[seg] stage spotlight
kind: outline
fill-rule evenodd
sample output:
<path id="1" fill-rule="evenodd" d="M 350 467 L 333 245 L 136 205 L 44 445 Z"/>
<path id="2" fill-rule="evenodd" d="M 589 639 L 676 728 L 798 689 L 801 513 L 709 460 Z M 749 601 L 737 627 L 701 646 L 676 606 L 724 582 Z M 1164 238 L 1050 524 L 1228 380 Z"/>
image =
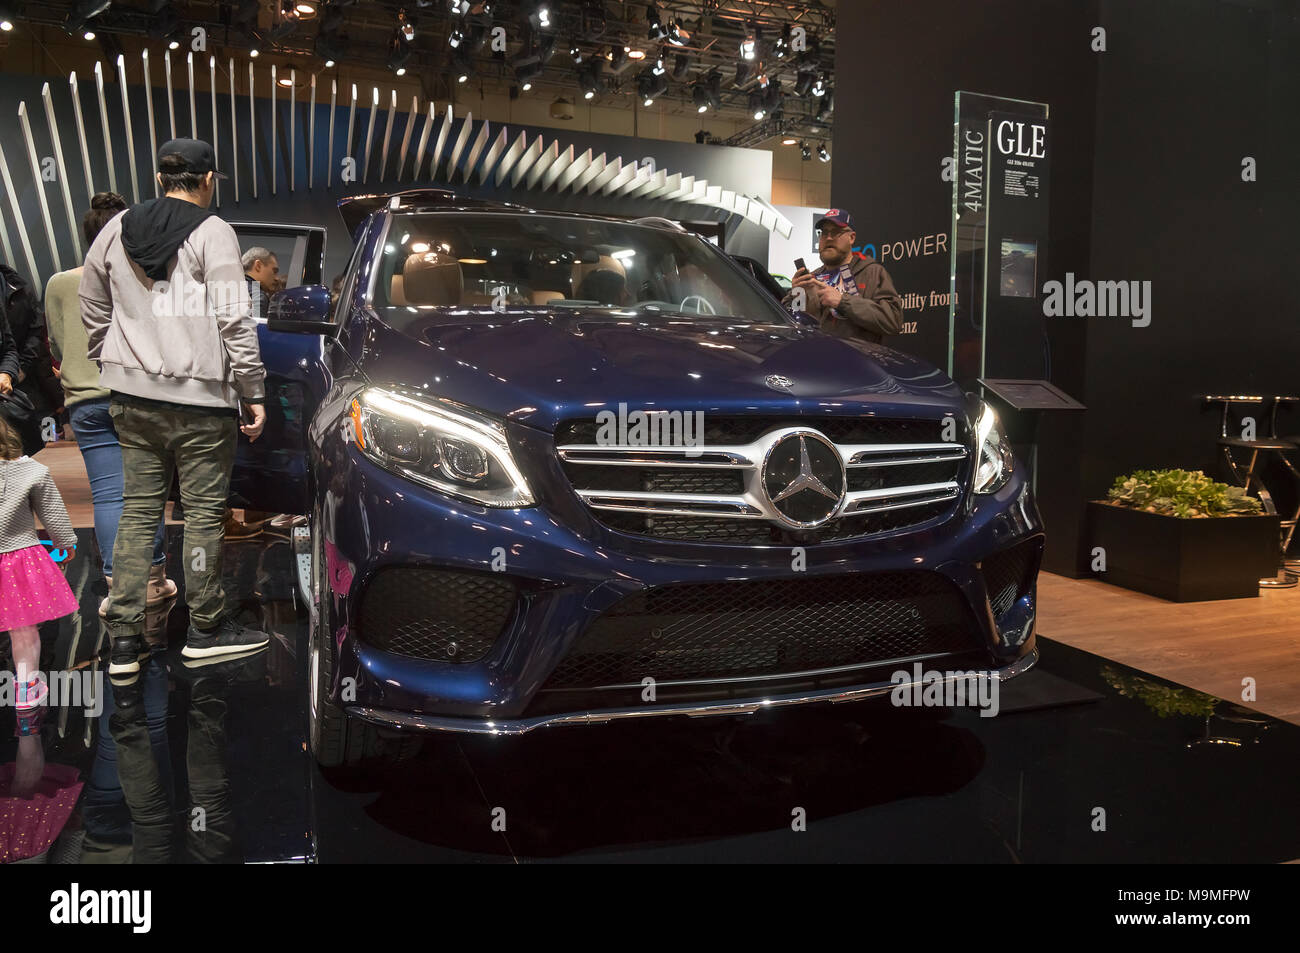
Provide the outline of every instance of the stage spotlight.
<path id="1" fill-rule="evenodd" d="M 756 58 L 758 42 L 758 31 L 757 27 L 751 27 L 741 39 L 739 46 L 741 59 L 748 61 L 752 61 Z"/>
<path id="2" fill-rule="evenodd" d="M 791 136 L 787 136 L 782 139 L 782 145 L 794 145 L 798 143 L 798 139 Z"/>
<path id="3" fill-rule="evenodd" d="M 332 67 L 335 63 L 343 58 L 347 51 L 351 38 L 346 34 L 331 33 L 321 32 L 315 42 L 315 52 L 317 56 L 326 61 L 327 68 Z"/>
<path id="4" fill-rule="evenodd" d="M 811 160 L 812 152 L 810 145 L 805 142 L 800 144 L 801 158 L 803 161 L 807 161 Z"/>
<path id="5" fill-rule="evenodd" d="M 748 107 L 755 120 L 761 120 L 766 116 L 767 110 L 764 91 L 756 89 L 749 94 L 748 103 Z"/>
<path id="6" fill-rule="evenodd" d="M 815 115 L 816 120 L 823 123 L 829 120 L 834 110 L 834 93 L 833 89 L 827 89 L 826 93 L 821 99 L 820 105 Z"/>
<path id="7" fill-rule="evenodd" d="M 664 75 L 666 71 L 664 56 L 660 53 L 657 57 L 652 67 L 652 71 L 655 75 L 660 76 Z"/>
<path id="8" fill-rule="evenodd" d="M 80 34 L 87 41 L 94 39 L 95 35 L 93 30 L 89 25 L 89 21 L 103 12 L 111 5 L 111 0 L 79 0 L 67 15 L 64 25 L 66 32 L 73 36 Z"/>
<path id="9" fill-rule="evenodd" d="M 828 162 L 831 160 L 831 156 L 824 144 L 818 146 L 817 152 L 818 158 L 821 162 Z"/>
<path id="10" fill-rule="evenodd" d="M 605 90 L 602 78 L 602 61 L 598 58 L 593 58 L 590 62 L 581 68 L 578 73 L 579 85 L 583 92 L 584 99 L 589 100 L 593 99 L 596 94 Z"/>
<path id="11" fill-rule="evenodd" d="M 407 13 L 405 9 L 400 9 L 397 16 L 398 28 L 403 38 L 409 42 L 415 39 L 415 26 L 414 19 Z"/>
<path id="12" fill-rule="evenodd" d="M 679 82 L 683 81 L 687 78 L 692 62 L 692 58 L 687 54 L 676 54 L 672 71 L 672 77 Z"/>
<path id="13" fill-rule="evenodd" d="M 251 45 L 249 50 L 249 54 L 250 58 L 256 58 L 260 55 L 260 51 L 257 45 Z"/>
<path id="14" fill-rule="evenodd" d="M 781 34 L 773 45 L 773 53 L 777 59 L 783 59 L 790 53 L 791 29 L 791 25 L 787 23 L 783 28 Z"/>
<path id="15" fill-rule="evenodd" d="M 644 50 L 624 47 L 629 59 L 638 61 L 644 59 L 646 55 Z"/>
<path id="16" fill-rule="evenodd" d="M 653 3 L 648 3 L 646 10 L 646 18 L 648 26 L 648 36 L 650 39 L 661 40 L 665 39 L 666 35 L 657 6 Z"/>
<path id="17" fill-rule="evenodd" d="M 476 75 L 473 57 L 467 49 L 463 48 L 453 55 L 452 72 L 456 79 L 457 83 L 463 84 Z"/>
<path id="18" fill-rule="evenodd" d="M 706 144 L 711 134 L 707 130 L 701 129 L 694 134 L 695 142 L 698 144 Z"/>
<path id="19" fill-rule="evenodd" d="M 796 94 L 802 97 L 809 95 L 814 79 L 813 73 L 800 70 L 797 75 L 793 89 Z"/>
<path id="20" fill-rule="evenodd" d="M 551 14 L 548 3 L 539 3 L 529 16 L 530 23 L 539 29 L 547 29 L 551 27 Z"/>
<path id="21" fill-rule="evenodd" d="M 458 49 L 462 47 L 465 42 L 466 38 L 464 31 L 458 25 L 453 27 L 449 33 L 447 43 L 453 49 Z"/>
<path id="22" fill-rule="evenodd" d="M 819 98 L 825 95 L 826 89 L 824 78 L 824 74 L 819 74 L 812 86 L 810 91 L 812 95 Z"/>
<path id="23" fill-rule="evenodd" d="M 412 52 L 408 42 L 401 36 L 400 32 L 395 30 L 389 41 L 386 62 L 387 68 L 393 71 L 398 75 L 404 75 L 405 71 L 404 67 L 410 57 Z"/>
<path id="24" fill-rule="evenodd" d="M 311 19 L 316 16 L 318 11 L 317 4 L 311 0 L 297 0 L 294 7 L 295 12 L 299 19 Z"/>
<path id="25" fill-rule="evenodd" d="M 755 76 L 756 68 L 755 64 L 742 60 L 738 60 L 736 66 L 734 85 L 742 88 L 752 82 Z"/>
<path id="26" fill-rule="evenodd" d="M 715 110 L 721 108 L 721 75 L 715 67 L 707 75 L 703 81 L 703 85 L 709 106 Z"/>
<path id="27" fill-rule="evenodd" d="M 637 81 L 638 95 L 642 99 L 643 105 L 647 107 L 651 106 L 656 99 L 667 91 L 668 87 L 667 79 L 661 75 L 657 75 L 652 71 L 643 71 L 639 76 Z"/>
<path id="28" fill-rule="evenodd" d="M 295 32 L 300 22 L 294 4 L 294 0 L 283 0 L 280 9 L 280 20 L 272 27 L 271 36 L 273 40 L 278 41 L 285 39 Z"/>
<path id="29" fill-rule="evenodd" d="M 627 51 L 622 44 L 615 44 L 609 48 L 605 56 L 611 71 L 615 73 L 621 72 L 628 65 L 628 55 Z"/>

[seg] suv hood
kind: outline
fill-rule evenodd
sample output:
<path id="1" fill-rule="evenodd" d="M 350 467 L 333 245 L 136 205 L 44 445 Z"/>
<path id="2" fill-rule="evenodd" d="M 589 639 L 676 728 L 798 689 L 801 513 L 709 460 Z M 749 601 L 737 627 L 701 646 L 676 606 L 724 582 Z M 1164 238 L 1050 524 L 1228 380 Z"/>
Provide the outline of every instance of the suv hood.
<path id="1" fill-rule="evenodd" d="M 735 414 L 850 415 L 881 413 L 905 417 L 931 418 L 966 412 L 964 394 L 948 377 L 928 363 L 884 346 L 847 340 L 787 324 L 738 324 L 730 319 L 704 316 L 660 317 L 651 322 L 637 317 L 561 309 L 506 313 L 414 314 L 407 308 L 389 308 L 383 315 L 385 330 L 367 343 L 363 366 L 373 383 L 412 386 L 548 432 L 563 420 L 591 416 L 606 408 L 685 410 Z M 788 388 L 774 387 L 766 381 L 775 374 L 790 381 Z"/>

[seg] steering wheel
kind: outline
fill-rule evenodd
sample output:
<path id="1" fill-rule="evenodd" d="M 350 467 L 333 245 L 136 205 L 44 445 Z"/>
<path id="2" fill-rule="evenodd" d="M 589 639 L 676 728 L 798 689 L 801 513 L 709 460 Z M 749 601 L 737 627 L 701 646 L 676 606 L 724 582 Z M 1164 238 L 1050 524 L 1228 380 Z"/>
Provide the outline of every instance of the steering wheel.
<path id="1" fill-rule="evenodd" d="M 683 299 L 678 308 L 685 311 L 687 303 L 692 300 L 697 301 L 697 306 L 694 313 L 703 314 L 716 315 L 716 311 L 709 301 L 699 294 L 692 294 Z"/>

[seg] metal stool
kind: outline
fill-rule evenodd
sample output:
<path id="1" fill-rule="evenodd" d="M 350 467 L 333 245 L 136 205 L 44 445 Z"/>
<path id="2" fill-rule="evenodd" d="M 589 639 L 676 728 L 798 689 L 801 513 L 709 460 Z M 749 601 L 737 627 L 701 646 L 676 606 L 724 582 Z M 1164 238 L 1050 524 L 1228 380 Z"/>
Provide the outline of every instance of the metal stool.
<path id="1" fill-rule="evenodd" d="M 1283 441 L 1291 444 L 1291 450 L 1279 451 L 1279 457 L 1286 468 L 1296 479 L 1298 490 L 1295 510 L 1289 519 L 1281 521 L 1284 532 L 1283 549 L 1283 565 L 1291 573 L 1300 575 L 1300 558 L 1287 559 L 1286 554 L 1292 543 L 1300 520 L 1300 466 L 1296 465 L 1300 458 L 1300 433 L 1279 438 Z M 1277 396 L 1275 400 L 1272 417 L 1272 432 L 1277 433 L 1276 417 L 1279 406 L 1283 404 L 1294 406 L 1300 403 L 1300 396 Z"/>
<path id="2" fill-rule="evenodd" d="M 1286 454 L 1298 450 L 1297 444 L 1291 440 L 1278 438 L 1276 434 L 1277 411 L 1280 403 L 1298 400 L 1292 397 L 1274 398 L 1269 419 L 1269 430 L 1267 435 L 1250 438 L 1228 435 L 1229 410 L 1234 403 L 1251 403 L 1263 405 L 1269 398 L 1264 396 L 1218 395 L 1206 395 L 1206 403 L 1223 403 L 1220 435 L 1217 441 L 1233 479 L 1248 491 L 1255 489 L 1267 515 L 1278 515 L 1271 491 L 1263 484 L 1259 473 L 1261 456 L 1270 452 L 1276 453 L 1290 472 L 1300 478 L 1300 473 Z M 1293 588 L 1300 580 L 1300 574 L 1290 571 L 1286 563 L 1286 551 L 1295 528 L 1298 512 L 1290 518 L 1281 521 L 1282 533 L 1280 538 L 1279 567 L 1276 576 L 1263 578 L 1258 582 L 1262 588 Z M 1243 470 L 1233 452 L 1240 449 L 1250 450 L 1250 461 Z"/>

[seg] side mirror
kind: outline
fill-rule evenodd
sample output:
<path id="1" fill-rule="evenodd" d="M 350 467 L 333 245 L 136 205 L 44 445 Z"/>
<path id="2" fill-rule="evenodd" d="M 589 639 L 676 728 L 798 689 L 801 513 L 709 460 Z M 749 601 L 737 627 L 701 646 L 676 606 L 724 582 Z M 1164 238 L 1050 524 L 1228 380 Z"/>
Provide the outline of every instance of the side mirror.
<path id="1" fill-rule="evenodd" d="M 813 328 L 819 328 L 820 324 L 816 317 L 805 311 L 799 311 L 797 312 L 791 312 L 792 319 L 801 326 Z"/>
<path id="2" fill-rule="evenodd" d="M 332 335 L 336 329 L 330 318 L 331 304 L 329 289 L 322 285 L 304 285 L 279 292 L 272 296 L 269 307 L 267 324 L 268 330 L 278 332 Z"/>

